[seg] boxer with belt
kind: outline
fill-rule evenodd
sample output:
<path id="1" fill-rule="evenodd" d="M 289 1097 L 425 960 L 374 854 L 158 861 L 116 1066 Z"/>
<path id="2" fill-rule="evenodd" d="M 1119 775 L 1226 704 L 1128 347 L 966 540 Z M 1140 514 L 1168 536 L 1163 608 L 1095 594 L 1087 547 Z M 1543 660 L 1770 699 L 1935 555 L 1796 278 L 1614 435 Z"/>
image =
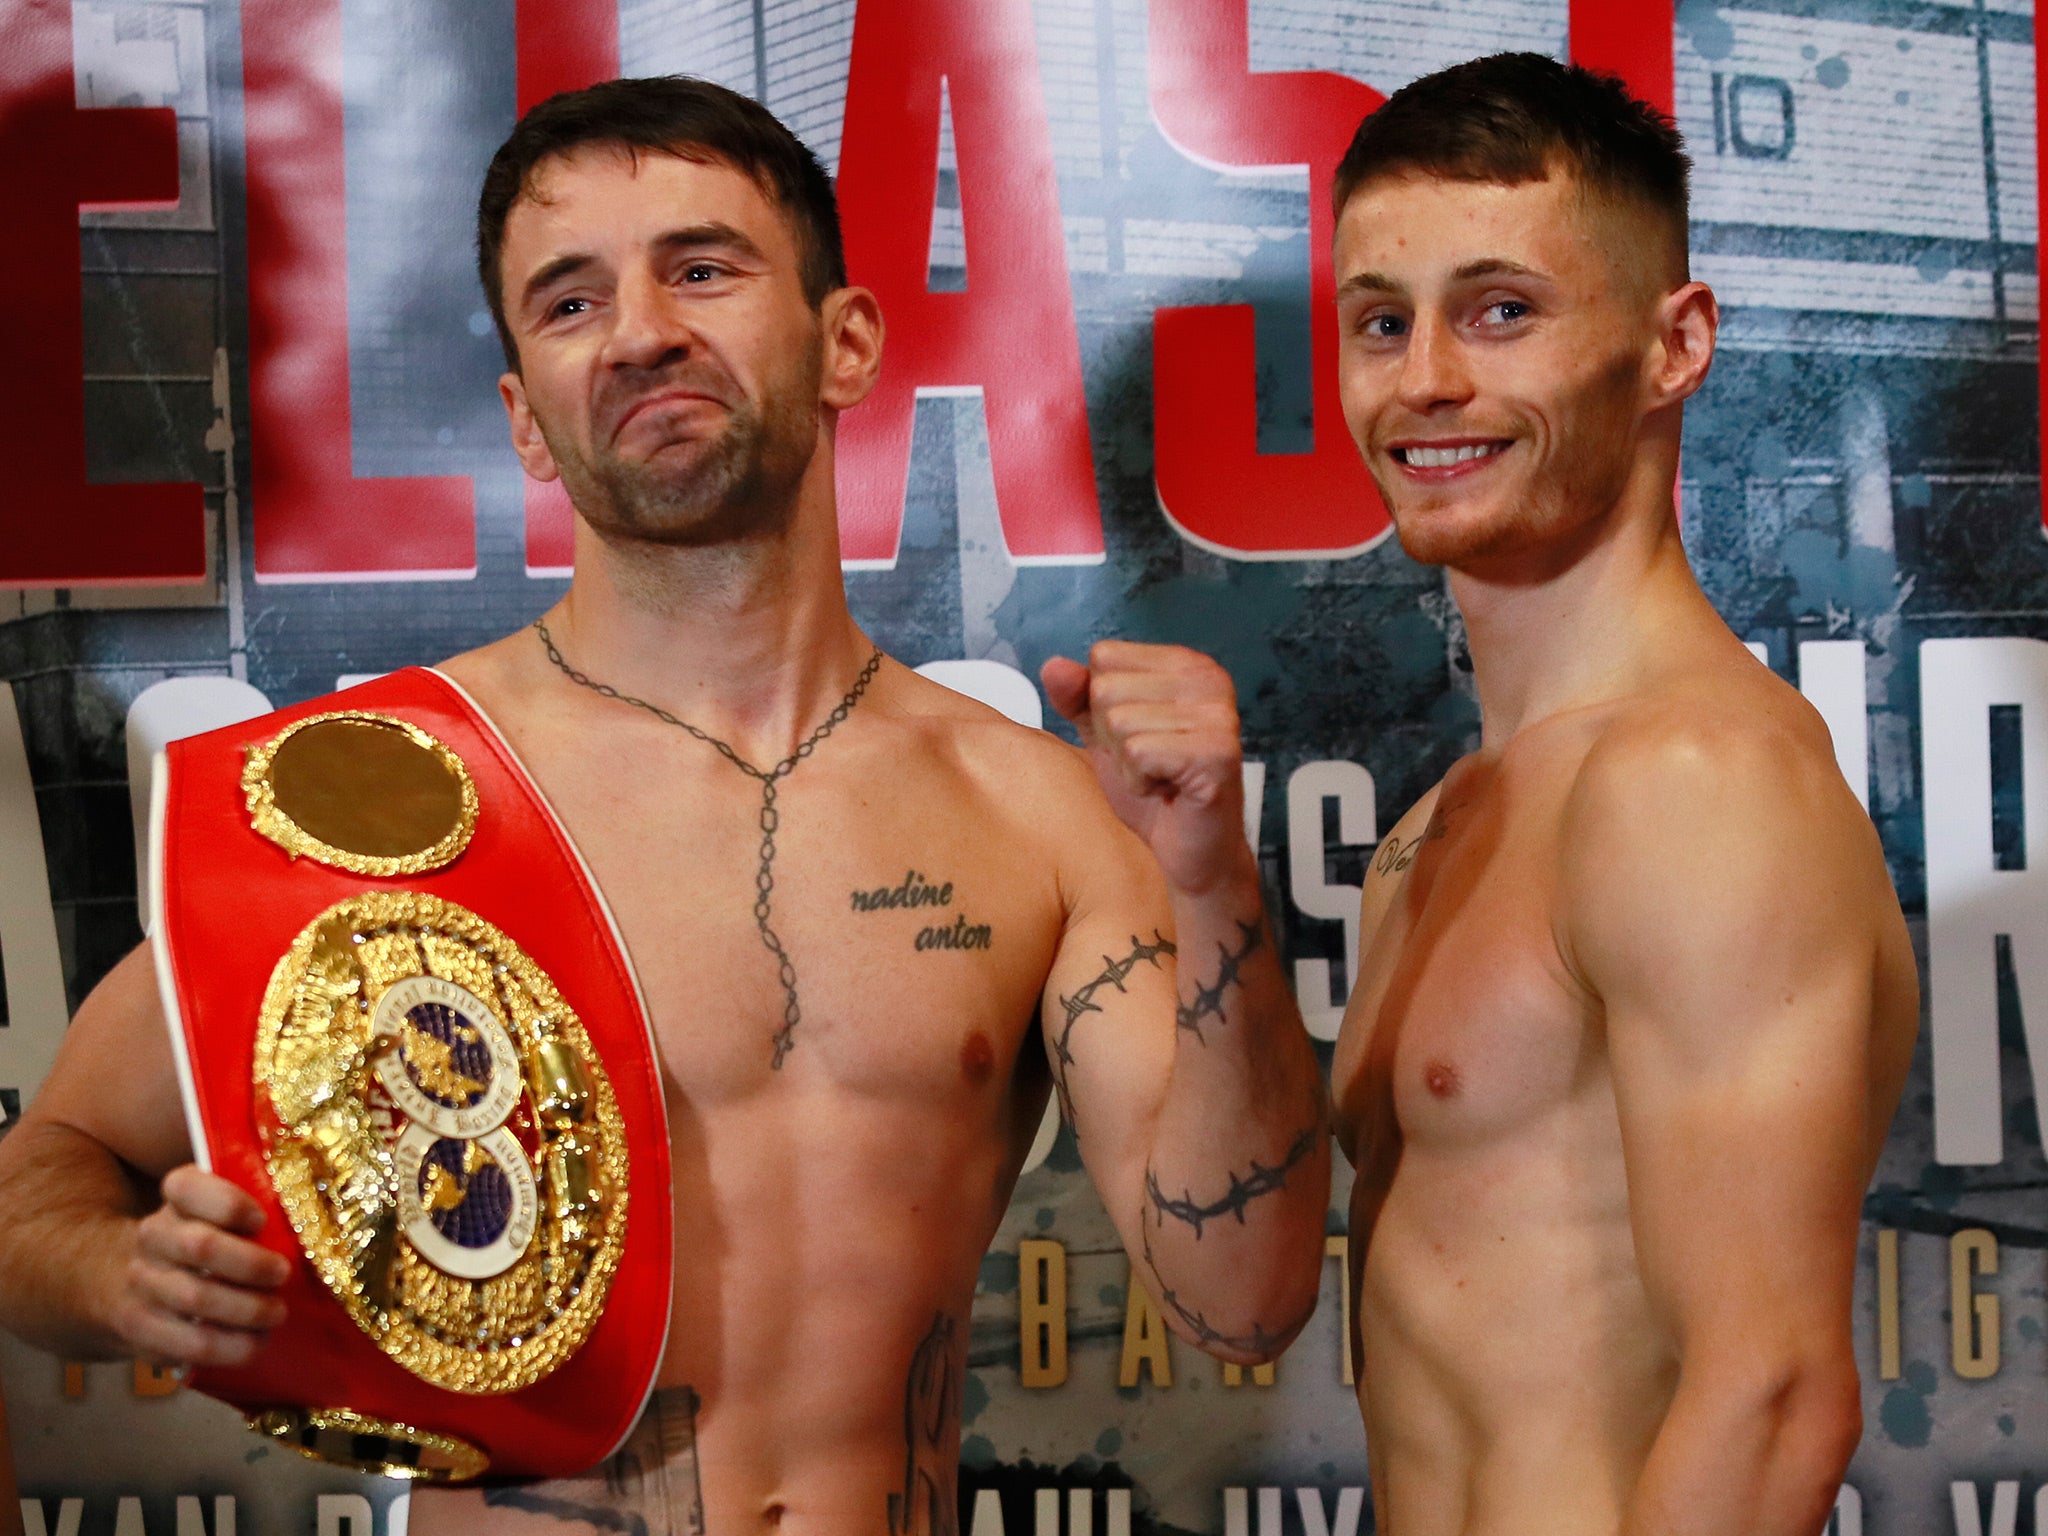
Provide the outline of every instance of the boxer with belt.
<path id="1" fill-rule="evenodd" d="M 661 1067 L 673 1195 L 672 1323 L 647 1412 L 617 1455 L 582 1477 L 416 1495 L 413 1530 L 950 1531 L 974 1278 L 1049 1094 L 1056 1093 L 1135 1268 L 1177 1333 L 1223 1358 L 1250 1363 L 1274 1356 L 1312 1309 L 1321 1264 L 1328 1142 L 1316 1060 L 1282 980 L 1243 829 L 1237 719 L 1228 675 L 1192 651 L 1109 642 L 1045 668 L 1046 691 L 1087 743 L 1085 755 L 1009 722 L 883 657 L 850 620 L 840 579 L 833 484 L 835 423 L 874 385 L 883 326 L 873 295 L 846 283 L 829 180 L 807 151 L 752 102 L 695 81 L 618 82 L 543 103 L 522 121 L 488 173 L 479 218 L 480 270 L 507 349 L 501 391 L 527 472 L 563 482 L 579 514 L 572 590 L 541 622 L 440 668 L 494 729 L 589 867 L 637 971 Z M 70 1355 L 128 1352 L 216 1366 L 246 1366 L 285 1320 L 276 1289 L 299 1265 L 247 1188 L 194 1168 L 148 961 L 120 964 L 80 1010 L 44 1091 L 0 1151 L 0 1322 Z"/>

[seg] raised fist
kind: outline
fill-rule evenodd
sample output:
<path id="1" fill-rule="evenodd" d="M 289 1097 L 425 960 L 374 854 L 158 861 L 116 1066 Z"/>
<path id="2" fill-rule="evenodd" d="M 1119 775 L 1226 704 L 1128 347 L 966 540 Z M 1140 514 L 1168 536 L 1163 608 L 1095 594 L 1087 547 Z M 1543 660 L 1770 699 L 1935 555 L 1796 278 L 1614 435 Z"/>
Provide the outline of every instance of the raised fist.
<path id="1" fill-rule="evenodd" d="M 1232 678 L 1214 659 L 1186 647 L 1108 640 L 1092 646 L 1088 666 L 1060 656 L 1046 662 L 1040 678 L 1055 709 L 1076 727 L 1109 801 L 1121 819 L 1149 845 L 1170 885 L 1187 895 L 1200 895 L 1227 879 L 1257 876 L 1255 863 L 1244 837 L 1240 727 Z"/>

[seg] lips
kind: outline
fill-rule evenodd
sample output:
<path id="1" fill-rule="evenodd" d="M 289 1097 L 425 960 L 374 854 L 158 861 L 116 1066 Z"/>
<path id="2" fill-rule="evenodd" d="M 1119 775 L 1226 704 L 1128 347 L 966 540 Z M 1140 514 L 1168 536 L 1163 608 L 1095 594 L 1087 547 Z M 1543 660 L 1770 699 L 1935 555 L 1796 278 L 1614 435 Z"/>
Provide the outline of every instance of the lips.
<path id="1" fill-rule="evenodd" d="M 644 396 L 631 404 L 620 418 L 612 434 L 614 438 L 621 434 L 631 422 L 646 412 L 673 406 L 699 403 L 716 405 L 722 403 L 704 392 L 690 390 L 664 389 Z"/>
<path id="2" fill-rule="evenodd" d="M 1411 468 L 1421 470 L 1443 470 L 1479 462 L 1497 456 L 1511 446 L 1511 439 L 1489 439 L 1431 443 L 1411 443 L 1393 446 L 1389 451 L 1396 461 Z"/>

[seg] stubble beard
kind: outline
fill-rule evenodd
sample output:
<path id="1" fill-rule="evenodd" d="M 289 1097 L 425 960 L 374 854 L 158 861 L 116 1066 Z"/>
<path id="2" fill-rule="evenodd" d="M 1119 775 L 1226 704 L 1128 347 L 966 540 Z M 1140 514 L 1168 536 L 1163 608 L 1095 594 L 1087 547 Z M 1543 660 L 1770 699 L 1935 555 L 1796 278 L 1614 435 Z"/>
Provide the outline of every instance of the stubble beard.
<path id="1" fill-rule="evenodd" d="M 548 442 L 565 489 L 578 512 L 600 536 L 617 541 L 679 547 L 705 547 L 775 536 L 786 531 L 795 515 L 799 487 L 817 448 L 817 395 L 823 351 L 815 338 L 796 370 L 770 383 L 759 408 L 724 381 L 721 398 L 731 401 L 723 429 L 668 461 L 632 462 L 606 450 L 585 455 L 568 443 Z"/>
<path id="2" fill-rule="evenodd" d="M 1480 520 L 1440 516 L 1394 517 L 1396 533 L 1404 552 L 1417 563 L 1429 566 L 1453 568 L 1499 559 L 1543 540 L 1546 520 L 1540 511 L 1518 506 Z"/>

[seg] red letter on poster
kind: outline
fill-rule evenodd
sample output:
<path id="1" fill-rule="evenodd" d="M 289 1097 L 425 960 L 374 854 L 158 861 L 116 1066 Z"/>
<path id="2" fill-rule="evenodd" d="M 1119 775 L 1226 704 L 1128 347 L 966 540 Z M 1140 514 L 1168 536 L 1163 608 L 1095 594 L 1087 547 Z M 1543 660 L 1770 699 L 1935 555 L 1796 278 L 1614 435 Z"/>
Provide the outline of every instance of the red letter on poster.
<path id="1" fill-rule="evenodd" d="M 838 184 L 851 278 L 876 290 L 890 327 L 881 383 L 868 400 L 841 418 L 837 440 L 842 557 L 850 564 L 893 565 L 901 527 L 917 389 L 979 386 L 985 400 L 995 490 L 1008 551 L 1018 563 L 1087 563 L 1101 559 L 1104 546 L 1047 114 L 1038 69 L 1030 0 L 863 0 L 856 13 Z M 928 271 L 942 80 L 950 102 L 959 162 L 968 281 L 965 293 L 930 293 Z"/>
<path id="2" fill-rule="evenodd" d="M 1389 519 L 1348 433 L 1339 405 L 1334 304 L 1333 214 L 1327 190 L 1359 121 L 1384 101 L 1378 91 L 1329 72 L 1250 73 L 1246 0 L 1154 0 L 1149 25 L 1153 114 L 1168 139 L 1192 158 L 1222 166 L 1296 165 L 1308 168 L 1314 447 L 1301 454 L 1260 454 L 1257 448 L 1253 310 L 1247 304 L 1157 310 L 1154 335 L 1155 477 L 1162 510 L 1183 535 L 1206 548 L 1245 558 L 1318 558 L 1357 553 L 1385 535 Z"/>
<path id="3" fill-rule="evenodd" d="M 1569 51 L 1573 63 L 1622 78 L 1633 94 L 1668 114 L 1674 110 L 1674 10 L 1669 4 L 1630 0 L 1573 0 L 1570 9 Z"/>
<path id="4" fill-rule="evenodd" d="M 86 482 L 82 296 L 77 217 L 81 202 L 104 207 L 176 204 L 179 186 L 175 115 L 170 109 L 77 109 L 71 7 L 67 0 L 10 4 L 0 15 L 0 153 L 12 215 L 0 252 L 0 287 L 17 296 L 4 367 L 0 367 L 0 457 L 10 475 L 0 527 L 0 587 L 190 581 L 205 574 L 205 519 L 201 488 L 192 483 L 99 485 Z"/>
<path id="5" fill-rule="evenodd" d="M 617 0 L 516 0 L 517 108 L 520 114 L 554 94 L 614 78 L 619 73 Z M 525 484 L 526 565 L 529 575 L 566 575 L 572 567 L 574 511 L 560 480 L 545 482 L 528 479 Z"/>
<path id="6" fill-rule="evenodd" d="M 255 569 L 259 581 L 433 578 L 473 574 L 475 566 L 474 490 L 467 477 L 356 478 L 353 467 L 348 322 L 340 0 L 246 0 L 242 8 L 249 271 L 250 430 Z"/>

